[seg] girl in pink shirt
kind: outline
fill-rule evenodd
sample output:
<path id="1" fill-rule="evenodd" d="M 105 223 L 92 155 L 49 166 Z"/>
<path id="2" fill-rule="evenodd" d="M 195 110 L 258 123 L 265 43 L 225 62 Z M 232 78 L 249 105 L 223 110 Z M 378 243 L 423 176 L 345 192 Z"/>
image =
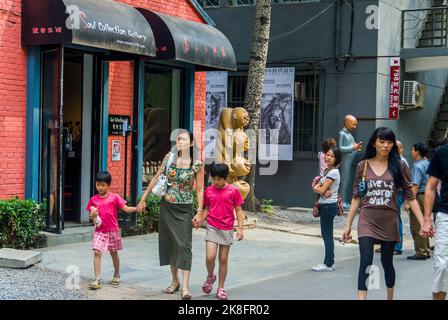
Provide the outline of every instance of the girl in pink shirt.
<path id="1" fill-rule="evenodd" d="M 226 164 L 213 164 L 211 168 L 211 175 L 213 184 L 206 189 L 204 196 L 204 210 L 202 214 L 198 213 L 193 220 L 193 224 L 197 229 L 207 218 L 206 243 L 206 264 L 208 276 L 202 288 L 204 293 L 209 294 L 212 290 L 213 285 L 216 280 L 216 275 L 214 275 L 215 261 L 219 250 L 219 280 L 217 294 L 217 298 L 223 300 L 227 300 L 228 296 L 224 288 L 224 283 L 227 275 L 228 267 L 228 259 L 230 247 L 233 243 L 233 231 L 236 212 L 238 222 L 237 237 L 238 241 L 243 240 L 243 224 L 244 214 L 242 209 L 243 199 L 238 189 L 234 186 L 226 182 L 229 170 Z"/>

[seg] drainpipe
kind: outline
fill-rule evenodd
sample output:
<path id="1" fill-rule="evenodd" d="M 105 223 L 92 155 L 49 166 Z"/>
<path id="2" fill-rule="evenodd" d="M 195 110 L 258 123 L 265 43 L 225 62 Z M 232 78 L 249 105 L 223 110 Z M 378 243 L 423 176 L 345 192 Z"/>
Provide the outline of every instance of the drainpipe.
<path id="1" fill-rule="evenodd" d="M 334 48 L 334 53 L 335 59 L 336 59 L 340 58 L 341 54 L 340 50 L 341 42 L 341 12 L 342 0 L 338 0 L 335 4 L 335 27 Z"/>

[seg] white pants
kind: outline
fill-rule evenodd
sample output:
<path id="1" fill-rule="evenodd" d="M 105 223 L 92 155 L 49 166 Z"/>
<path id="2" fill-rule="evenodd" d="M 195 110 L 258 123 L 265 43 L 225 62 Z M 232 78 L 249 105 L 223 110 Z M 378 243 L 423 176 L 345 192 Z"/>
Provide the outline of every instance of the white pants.
<path id="1" fill-rule="evenodd" d="M 437 215 L 436 224 L 436 228 L 434 255 L 433 283 L 432 291 L 435 293 L 440 292 L 448 292 L 448 213 L 439 212 Z"/>

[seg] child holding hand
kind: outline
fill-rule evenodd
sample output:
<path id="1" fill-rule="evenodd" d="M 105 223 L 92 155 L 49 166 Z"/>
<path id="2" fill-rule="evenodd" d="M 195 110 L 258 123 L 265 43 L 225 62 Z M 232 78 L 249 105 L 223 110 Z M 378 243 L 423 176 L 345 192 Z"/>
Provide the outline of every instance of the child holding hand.
<path id="1" fill-rule="evenodd" d="M 117 286 L 120 282 L 120 262 L 118 252 L 123 248 L 120 230 L 118 224 L 118 209 L 128 213 L 132 213 L 137 212 L 137 208 L 128 206 L 123 198 L 109 190 L 111 182 L 111 176 L 109 172 L 105 171 L 97 172 L 95 179 L 95 183 L 98 194 L 92 197 L 87 205 L 86 210 L 90 212 L 89 218 L 94 221 L 95 227 L 92 246 L 94 253 L 94 265 L 95 279 L 90 285 L 90 289 L 94 290 L 103 287 L 100 280 L 101 264 L 101 260 L 102 254 L 108 250 L 112 258 L 115 272 L 111 283 Z"/>
<path id="2" fill-rule="evenodd" d="M 224 289 L 224 284 L 228 270 L 228 260 L 230 247 L 233 243 L 233 231 L 236 212 L 238 222 L 237 235 L 238 241 L 243 240 L 244 236 L 243 231 L 243 224 L 244 214 L 242 209 L 243 199 L 238 189 L 234 186 L 226 182 L 229 170 L 226 164 L 213 164 L 211 168 L 211 175 L 213 184 L 206 189 L 204 196 L 204 211 L 196 215 L 193 219 L 193 224 L 197 228 L 207 219 L 206 242 L 206 264 L 208 275 L 202 289 L 204 293 L 209 294 L 212 290 L 213 285 L 216 280 L 216 275 L 214 275 L 215 261 L 219 250 L 219 280 L 217 294 L 216 296 L 221 300 L 228 300 L 228 295 Z"/>

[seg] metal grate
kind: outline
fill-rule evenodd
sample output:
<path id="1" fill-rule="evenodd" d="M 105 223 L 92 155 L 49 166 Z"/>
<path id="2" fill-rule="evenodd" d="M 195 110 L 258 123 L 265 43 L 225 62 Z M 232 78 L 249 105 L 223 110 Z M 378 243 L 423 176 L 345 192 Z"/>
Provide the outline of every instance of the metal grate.
<path id="1" fill-rule="evenodd" d="M 247 76 L 229 76 L 229 82 L 228 89 L 229 87 L 228 107 L 234 108 L 237 107 L 244 107 L 244 102 L 247 83 Z"/>
<path id="2" fill-rule="evenodd" d="M 294 153 L 305 152 L 318 152 L 318 147 L 320 116 L 319 104 L 320 100 L 320 75 L 316 72 L 311 73 L 295 75 L 295 89 L 294 114 Z"/>
<path id="3" fill-rule="evenodd" d="M 316 72 L 306 72 L 295 76 L 295 83 L 294 118 L 293 130 L 294 134 L 294 142 L 293 149 L 295 153 L 306 152 L 318 152 L 319 139 L 320 111 L 319 105 L 320 99 L 320 75 Z M 244 107 L 244 101 L 247 82 L 247 76 L 241 75 L 229 76 L 228 107 Z"/>
<path id="4" fill-rule="evenodd" d="M 437 7 L 420 9 L 404 10 L 402 12 L 402 28 L 401 48 L 418 48 L 441 47 L 448 47 L 448 9 L 447 5 L 442 7 Z"/>
<path id="5" fill-rule="evenodd" d="M 200 0 L 198 1 L 201 6 L 205 8 L 215 8 L 220 7 L 220 0 Z"/>
<path id="6" fill-rule="evenodd" d="M 273 0 L 272 3 L 276 4 L 293 3 L 301 3 L 312 2 L 316 2 L 320 0 Z"/>
<path id="7" fill-rule="evenodd" d="M 228 0 L 228 6 L 250 6 L 255 5 L 256 0 Z"/>

